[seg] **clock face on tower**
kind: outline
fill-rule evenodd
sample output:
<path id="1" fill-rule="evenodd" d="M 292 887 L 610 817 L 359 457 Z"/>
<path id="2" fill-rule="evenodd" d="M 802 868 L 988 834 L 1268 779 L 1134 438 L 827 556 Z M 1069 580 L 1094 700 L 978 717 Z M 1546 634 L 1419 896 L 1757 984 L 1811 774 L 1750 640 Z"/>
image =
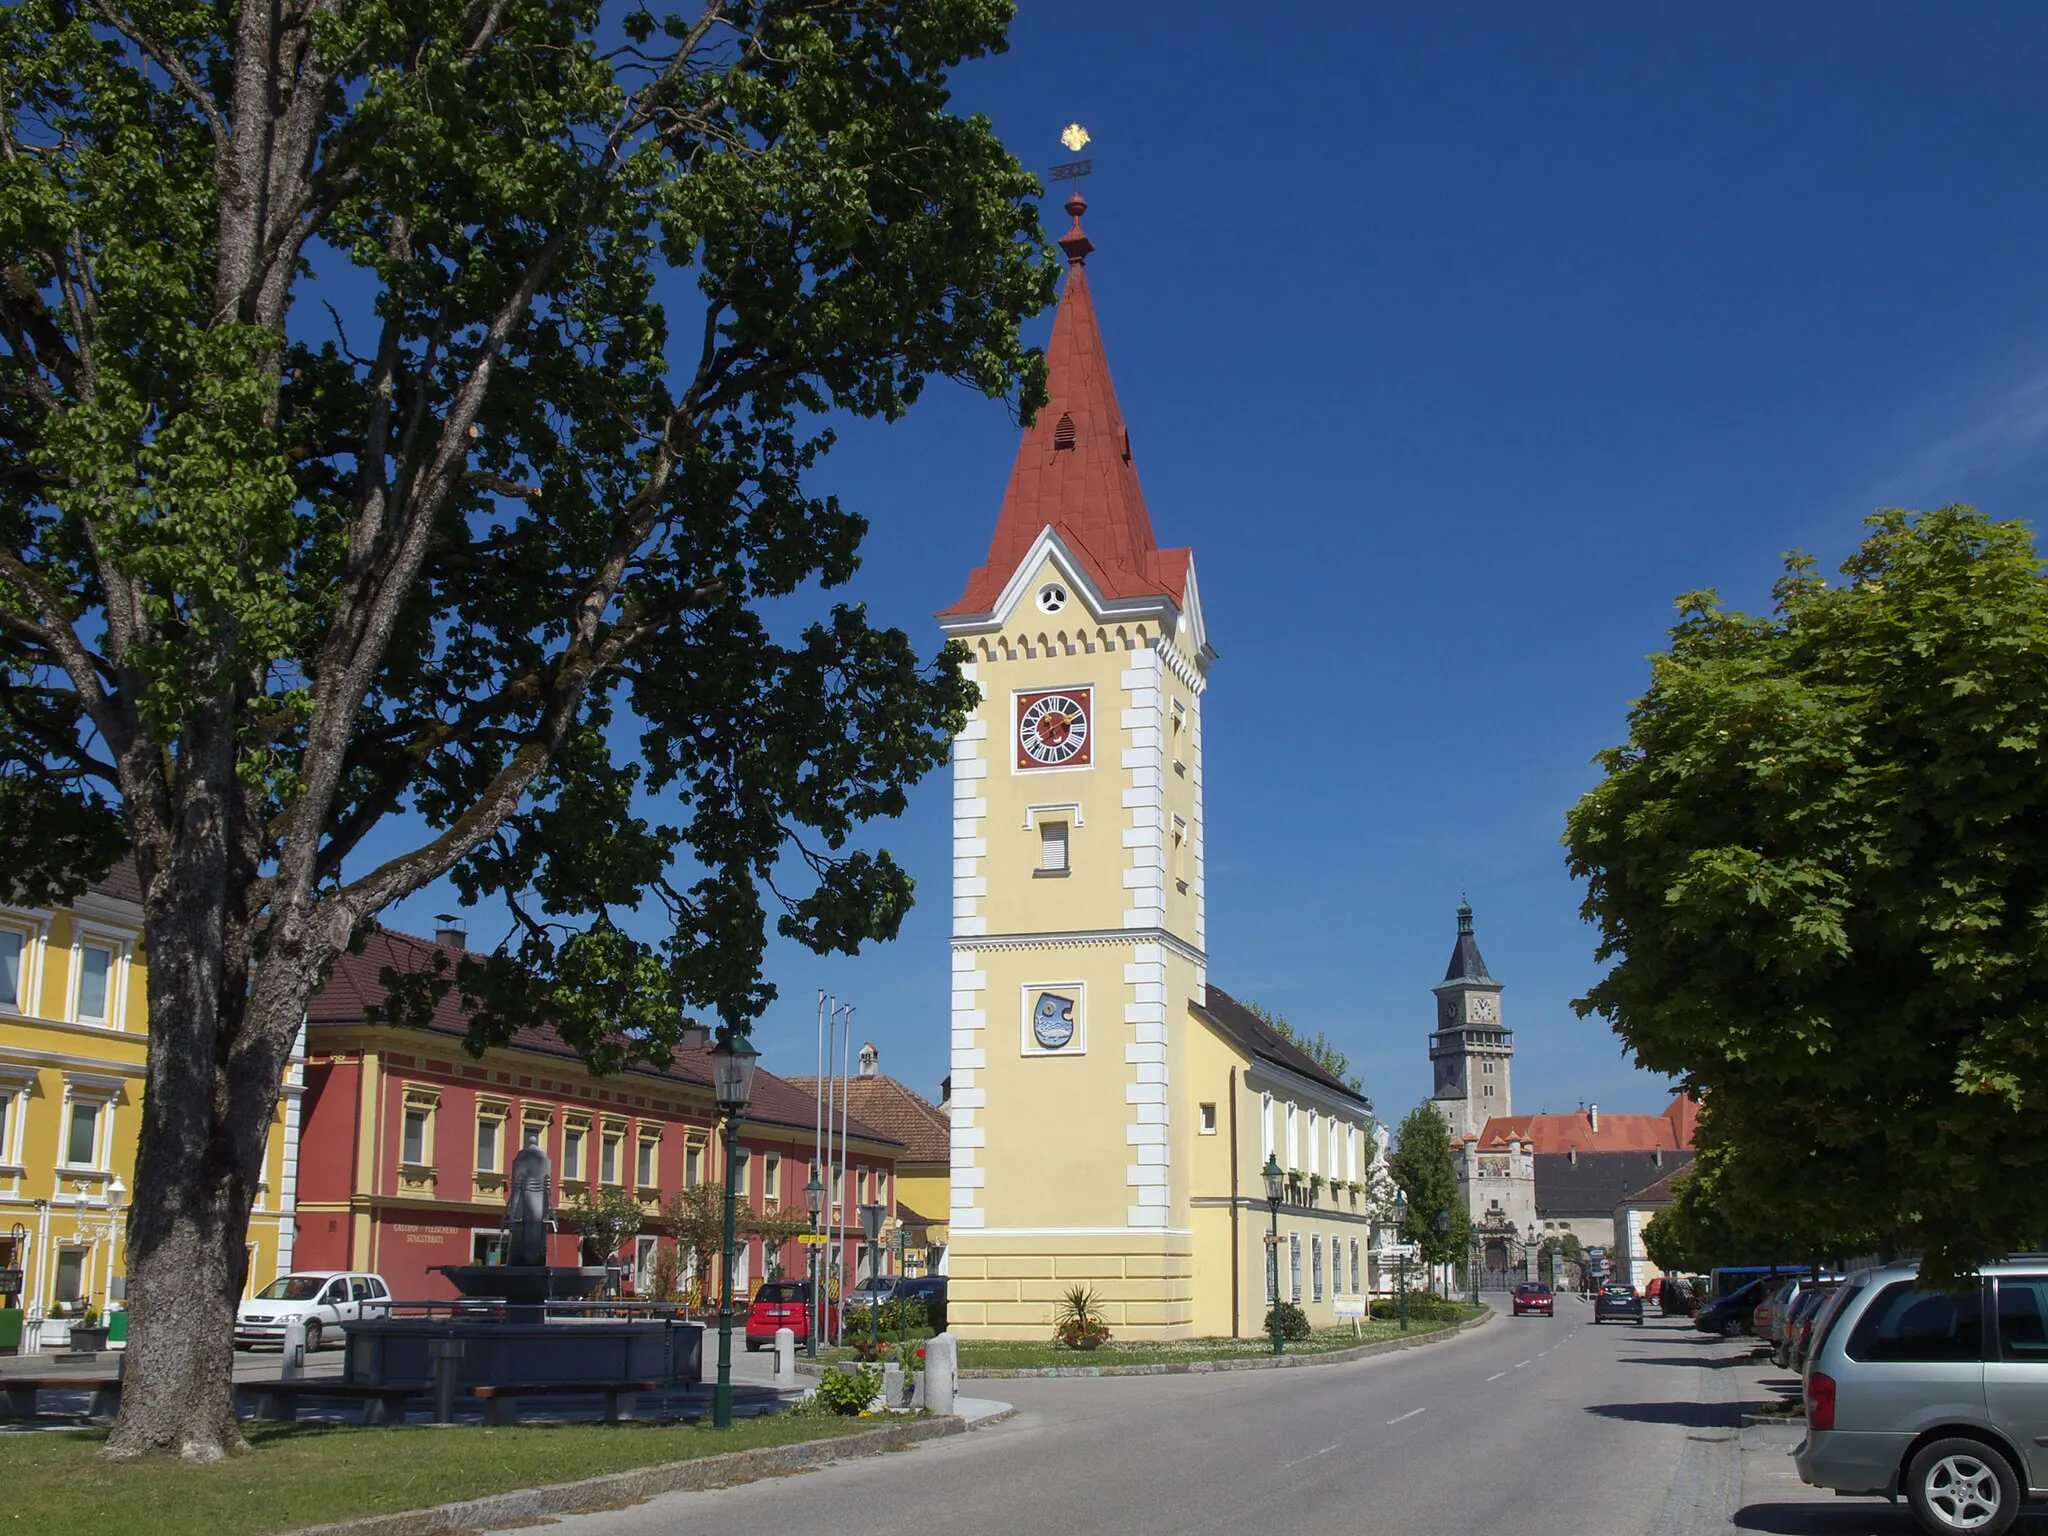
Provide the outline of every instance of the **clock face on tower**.
<path id="1" fill-rule="evenodd" d="M 1495 1002 L 1490 996 L 1480 995 L 1474 997 L 1472 1004 L 1472 1015 L 1475 1021 L 1484 1023 L 1493 1021 L 1495 1017 Z"/>
<path id="2" fill-rule="evenodd" d="M 1457 997 L 1444 997 L 1441 1003 L 1441 1012 L 1443 1023 L 1447 1027 L 1456 1025 L 1459 1021 L 1459 1006 Z"/>
<path id="3" fill-rule="evenodd" d="M 1019 693 L 1016 697 L 1016 765 L 1019 770 L 1089 766 L 1091 759 L 1091 717 L 1092 691 L 1089 687 Z"/>

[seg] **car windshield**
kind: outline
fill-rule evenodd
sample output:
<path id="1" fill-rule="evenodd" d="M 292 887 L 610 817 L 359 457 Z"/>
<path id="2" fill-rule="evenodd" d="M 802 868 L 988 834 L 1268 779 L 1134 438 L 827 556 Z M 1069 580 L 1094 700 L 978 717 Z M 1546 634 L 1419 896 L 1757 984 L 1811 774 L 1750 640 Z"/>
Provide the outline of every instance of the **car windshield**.
<path id="1" fill-rule="evenodd" d="M 1631 1286 L 1623 1284 L 1610 1284 L 1603 1288 L 1605 1295 L 1621 1297 L 1633 1297 L 1635 1293 Z"/>
<path id="2" fill-rule="evenodd" d="M 756 1292 L 754 1298 L 755 1303 L 789 1303 L 804 1301 L 807 1282 L 774 1282 L 763 1284 Z"/>
<path id="3" fill-rule="evenodd" d="M 1521 1284 L 1516 1287 L 1516 1293 L 1524 1295 L 1541 1295 L 1548 1294 L 1549 1287 L 1538 1284 Z"/>
<path id="4" fill-rule="evenodd" d="M 320 1276 L 289 1275 L 277 1279 L 259 1293 L 257 1299 L 269 1301 L 304 1301 L 314 1299 L 327 1283 L 327 1277 Z"/>

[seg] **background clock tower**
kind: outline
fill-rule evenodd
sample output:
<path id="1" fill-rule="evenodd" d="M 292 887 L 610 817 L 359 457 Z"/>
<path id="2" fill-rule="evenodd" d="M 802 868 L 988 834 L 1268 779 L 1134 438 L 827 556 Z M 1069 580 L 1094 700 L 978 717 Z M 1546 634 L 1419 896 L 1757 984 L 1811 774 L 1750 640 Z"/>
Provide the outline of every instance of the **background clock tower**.
<path id="1" fill-rule="evenodd" d="M 1190 551 L 1158 548 L 1137 476 L 1132 441 L 1114 392 L 1085 272 L 1084 199 L 1065 203 L 1074 223 L 1059 243 L 1069 266 L 1047 353 L 1050 399 L 1022 438 L 985 563 L 939 620 L 946 634 L 968 646 L 981 703 L 955 742 L 949 1324 L 961 1335 L 1044 1337 L 1056 1297 L 1077 1282 L 1098 1290 L 1117 1337 L 1170 1337 L 1191 1331 L 1194 1275 L 1189 1179 L 1196 1115 L 1174 1097 L 1190 1080 L 1191 1012 L 1206 995 L 1202 820 L 1202 704 L 1210 661 Z"/>
<path id="2" fill-rule="evenodd" d="M 1478 1134 L 1490 1118 L 1511 1116 L 1510 1072 L 1513 1049 L 1512 1032 L 1504 1026 L 1500 997 L 1502 985 L 1489 976 L 1474 937 L 1472 908 L 1462 900 L 1457 912 L 1457 938 L 1444 980 L 1433 988 L 1437 1018 L 1430 1039 L 1430 1055 L 1434 1071 L 1433 1097 L 1448 1121 L 1453 1142 Z"/>

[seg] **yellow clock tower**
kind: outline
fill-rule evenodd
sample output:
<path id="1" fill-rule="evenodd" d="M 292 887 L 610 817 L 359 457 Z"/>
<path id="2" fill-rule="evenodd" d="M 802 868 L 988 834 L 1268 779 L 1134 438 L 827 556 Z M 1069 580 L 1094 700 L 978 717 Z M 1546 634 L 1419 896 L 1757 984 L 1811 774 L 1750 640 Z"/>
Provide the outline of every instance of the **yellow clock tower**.
<path id="1" fill-rule="evenodd" d="M 982 702 L 955 744 L 952 963 L 952 1141 L 949 1322 L 962 1336 L 1044 1336 L 1058 1296 L 1077 1283 L 1095 1289 L 1119 1338 L 1187 1335 L 1195 1323 L 1191 1163 L 1198 1116 L 1175 1087 L 1189 1080 L 1193 1014 L 1207 998 L 1202 847 L 1202 702 L 1210 660 L 1190 551 L 1157 547 L 1105 356 L 1085 272 L 1084 199 L 1065 203 L 1074 223 L 1060 244 L 1070 264 L 1048 351 L 1050 401 L 1021 441 L 987 559 L 939 621 L 969 648 Z"/>

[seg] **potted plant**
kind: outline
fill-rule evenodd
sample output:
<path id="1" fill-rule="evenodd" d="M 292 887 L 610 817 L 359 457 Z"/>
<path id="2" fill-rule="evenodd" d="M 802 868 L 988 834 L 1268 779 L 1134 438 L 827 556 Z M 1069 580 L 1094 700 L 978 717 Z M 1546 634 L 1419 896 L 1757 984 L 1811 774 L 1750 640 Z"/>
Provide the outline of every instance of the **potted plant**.
<path id="1" fill-rule="evenodd" d="M 1083 1285 L 1077 1285 L 1070 1288 L 1061 1299 L 1056 1310 L 1055 1340 L 1068 1348 L 1092 1351 L 1110 1339 L 1111 1331 L 1096 1311 L 1100 1304 L 1100 1294 Z"/>
<path id="2" fill-rule="evenodd" d="M 72 1352 L 97 1353 L 107 1349 L 109 1329 L 103 1322 L 98 1307 L 88 1304 L 77 1321 L 70 1326 L 69 1343 Z"/>

